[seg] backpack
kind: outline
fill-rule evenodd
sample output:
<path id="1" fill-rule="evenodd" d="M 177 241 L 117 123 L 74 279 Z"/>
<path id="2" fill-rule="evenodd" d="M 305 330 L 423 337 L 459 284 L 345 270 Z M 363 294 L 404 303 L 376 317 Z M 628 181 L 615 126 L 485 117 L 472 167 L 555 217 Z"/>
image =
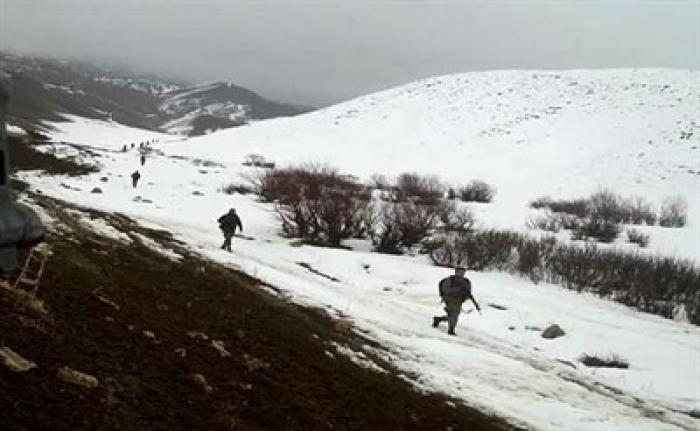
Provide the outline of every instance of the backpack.
<path id="1" fill-rule="evenodd" d="M 438 285 L 439 291 L 440 296 L 443 296 L 443 283 L 448 282 L 450 288 L 454 287 L 454 274 L 441 280 Z M 471 297 L 471 281 L 466 277 L 463 278 L 466 283 L 466 295 L 461 299 L 464 301 Z"/>

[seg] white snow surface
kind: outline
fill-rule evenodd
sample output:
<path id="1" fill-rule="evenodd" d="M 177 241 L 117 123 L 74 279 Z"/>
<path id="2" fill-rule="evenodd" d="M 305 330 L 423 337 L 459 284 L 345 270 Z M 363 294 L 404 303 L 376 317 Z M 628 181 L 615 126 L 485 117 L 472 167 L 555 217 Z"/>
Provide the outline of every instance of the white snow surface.
<path id="1" fill-rule="evenodd" d="M 248 154 L 259 154 L 282 165 L 290 163 L 323 162 L 365 179 L 374 174 L 394 175 L 409 171 L 437 175 L 452 184 L 464 184 L 477 178 L 497 187 L 495 204 L 483 209 L 482 219 L 495 227 L 522 230 L 530 213 L 527 204 L 537 197 L 573 198 L 587 196 L 603 187 L 626 196 L 642 196 L 658 208 L 667 197 L 683 194 L 690 205 L 688 230 L 659 229 L 652 233 L 652 247 L 667 254 L 700 259 L 700 148 L 700 71 L 642 69 L 636 70 L 572 71 L 565 72 L 515 71 L 472 73 L 432 78 L 363 97 L 301 116 L 265 121 L 177 143 L 168 148 L 168 152 L 237 165 Z"/>
<path id="2" fill-rule="evenodd" d="M 76 119 L 55 135 L 56 140 L 104 147 L 99 162 L 103 171 L 83 177 L 56 177 L 34 172 L 22 173 L 23 178 L 46 194 L 97 209 L 122 212 L 142 222 L 168 229 L 202 255 L 239 269 L 271 285 L 297 303 L 322 307 L 350 319 L 358 330 L 387 348 L 386 356 L 419 387 L 445 393 L 529 428 L 545 430 L 700 430 L 700 421 L 682 412 L 700 409 L 700 327 L 634 311 L 618 304 L 551 285 L 534 283 L 507 274 L 468 272 L 484 314 L 463 313 L 456 338 L 430 326 L 432 316 L 441 313 L 436 284 L 451 271 L 432 266 L 425 256 L 390 256 L 369 252 L 367 242 L 351 241 L 352 251 L 293 245 L 279 236 L 279 225 L 269 205 L 257 202 L 253 197 L 221 194 L 218 188 L 240 180 L 244 155 L 256 152 L 281 163 L 325 159 L 347 172 L 362 176 L 411 170 L 434 173 L 457 183 L 479 178 L 495 183 L 500 190 L 495 203 L 477 206 L 480 219 L 487 226 L 523 228 L 529 200 L 542 195 L 577 197 L 602 185 L 657 201 L 670 194 L 683 194 L 690 203 L 690 226 L 675 230 L 650 227 L 654 251 L 698 259 L 698 179 L 677 166 L 698 171 L 697 134 L 698 73 L 655 70 L 651 71 L 510 72 L 476 73 L 425 80 L 292 119 L 273 120 L 180 142 L 167 143 L 164 135 L 156 145 L 165 155 L 151 155 L 141 168 L 136 151 L 114 152 L 126 142 L 153 139 L 152 132 Z M 230 207 L 237 208 L 249 239 L 236 238 L 232 254 L 218 249 L 222 239 L 215 220 Z M 586 368 L 577 360 L 582 354 L 617 355 L 629 361 L 629 370 Z M 557 322 L 567 334 L 555 340 L 543 340 L 538 329 Z M 143 174 L 140 186 L 133 190 L 128 175 L 136 168 Z M 302 262 L 340 281 L 334 282 L 298 265 Z M 689 140 L 678 139 L 680 130 L 695 132 Z M 220 166 L 204 167 L 200 159 L 219 161 Z M 546 114 L 554 106 L 562 106 L 555 114 Z M 97 185 L 104 193 L 89 193 Z"/>

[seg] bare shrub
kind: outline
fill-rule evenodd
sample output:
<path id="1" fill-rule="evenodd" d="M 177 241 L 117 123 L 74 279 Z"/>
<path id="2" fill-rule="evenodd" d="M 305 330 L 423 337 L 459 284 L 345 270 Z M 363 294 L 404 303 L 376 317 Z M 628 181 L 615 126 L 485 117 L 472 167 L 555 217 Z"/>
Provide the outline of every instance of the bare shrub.
<path id="1" fill-rule="evenodd" d="M 449 232 L 468 232 L 473 230 L 476 223 L 476 219 L 472 211 L 467 206 L 457 206 L 454 202 L 449 202 L 441 207 L 442 211 L 439 215 L 442 230 Z"/>
<path id="2" fill-rule="evenodd" d="M 584 220 L 570 214 L 558 214 L 559 218 L 562 228 L 568 230 L 575 231 L 579 229 Z"/>
<path id="3" fill-rule="evenodd" d="M 340 174 L 336 169 L 319 165 L 307 164 L 297 167 L 267 171 L 260 176 L 259 193 L 264 200 L 276 203 L 276 212 L 282 223 L 282 231 L 285 236 L 302 238 L 311 243 L 337 247 L 343 239 L 365 235 L 369 230 L 367 214 L 369 199 L 367 190 L 352 177 Z"/>
<path id="4" fill-rule="evenodd" d="M 649 243 L 649 235 L 642 232 L 636 229 L 630 228 L 626 230 L 628 242 L 632 243 L 637 244 L 641 247 L 646 247 Z"/>
<path id="5" fill-rule="evenodd" d="M 369 183 L 370 187 L 378 190 L 387 191 L 391 189 L 391 183 L 385 175 L 377 174 L 373 174 L 370 179 Z"/>
<path id="6" fill-rule="evenodd" d="M 373 242 L 376 251 L 391 253 L 397 253 L 403 248 L 410 248 L 422 242 L 435 230 L 439 223 L 441 215 L 445 212 L 445 203 L 438 203 L 429 205 L 408 201 L 409 202 L 388 203 L 384 204 L 380 212 Z"/>
<path id="7" fill-rule="evenodd" d="M 447 199 L 449 200 L 453 200 L 457 199 L 457 190 L 453 187 L 449 187 L 447 193 Z"/>
<path id="8" fill-rule="evenodd" d="M 598 278 L 595 269 L 601 253 L 599 248 L 593 243 L 588 243 L 583 247 L 579 247 L 574 245 L 568 246 L 564 246 L 558 245 L 547 263 L 548 280 L 557 283 L 562 283 L 566 287 L 579 291 L 583 291 L 586 287 L 594 286 L 598 282 Z"/>
<path id="9" fill-rule="evenodd" d="M 623 221 L 625 210 L 623 200 L 622 198 L 609 190 L 605 189 L 601 189 L 588 198 L 588 216 L 599 220 L 617 222 Z"/>
<path id="10" fill-rule="evenodd" d="M 530 206 L 535 209 L 550 209 L 551 205 L 553 201 L 550 197 L 541 197 L 536 199 L 530 203 Z"/>
<path id="11" fill-rule="evenodd" d="M 683 197 L 677 196 L 676 197 L 668 198 L 664 201 L 658 218 L 659 220 L 659 225 L 665 227 L 682 227 L 686 225 L 687 219 L 687 203 Z"/>
<path id="12" fill-rule="evenodd" d="M 234 183 L 223 186 L 219 191 L 230 195 L 234 194 L 238 194 L 245 195 L 250 194 L 254 191 L 252 186 L 248 184 L 238 183 Z"/>
<path id="13" fill-rule="evenodd" d="M 629 215 L 626 222 L 632 224 L 645 224 L 651 226 L 656 224 L 657 220 L 657 215 L 651 204 L 650 204 L 640 197 L 636 197 L 628 200 L 627 204 L 629 208 Z"/>
<path id="14" fill-rule="evenodd" d="M 657 219 L 655 212 L 650 204 L 640 197 L 631 198 L 627 199 L 606 189 L 602 189 L 585 199 L 553 200 L 548 197 L 539 198 L 529 204 L 534 208 L 548 209 L 556 213 L 571 215 L 581 219 L 588 218 L 602 219 L 609 222 L 620 223 L 653 225 Z"/>
<path id="15" fill-rule="evenodd" d="M 425 205 L 434 205 L 440 202 L 445 192 L 444 187 L 438 177 L 434 176 L 425 176 L 414 173 L 403 173 L 398 178 L 392 192 L 392 202 L 406 202 L 411 201 Z"/>
<path id="16" fill-rule="evenodd" d="M 584 290 L 591 291 L 603 297 L 609 297 L 619 302 L 637 309 L 670 318 L 675 317 L 682 309 L 691 323 L 700 324 L 700 271 L 692 261 L 673 258 L 627 253 L 616 250 L 601 250 L 593 244 L 586 244 L 585 248 L 572 245 L 558 245 L 549 260 L 546 269 L 547 281 L 563 284 L 567 287 L 580 291 Z"/>
<path id="17" fill-rule="evenodd" d="M 394 229 L 392 225 L 389 225 L 373 233 L 372 240 L 374 251 L 385 254 L 399 255 L 403 254 L 401 237 L 398 231 Z"/>
<path id="18" fill-rule="evenodd" d="M 516 248 L 515 270 L 521 275 L 529 277 L 533 282 L 537 283 L 544 279 L 545 275 L 545 269 L 551 256 L 555 250 L 556 240 L 554 237 L 546 237 L 538 239 L 532 239 L 521 236 L 519 243 Z"/>
<path id="19" fill-rule="evenodd" d="M 473 180 L 467 185 L 459 189 L 458 193 L 461 200 L 467 202 L 477 202 L 488 203 L 492 201 L 496 193 L 496 189 L 484 181 L 478 180 Z"/>
<path id="20" fill-rule="evenodd" d="M 629 365 L 629 361 L 615 354 L 606 357 L 594 355 L 583 354 L 578 360 L 585 365 L 589 367 L 602 367 L 611 368 L 628 369 L 630 364 Z"/>
<path id="21" fill-rule="evenodd" d="M 568 214 L 581 218 L 586 217 L 589 213 L 588 201 L 585 199 L 573 199 L 569 200 L 550 201 L 547 207 L 552 211 L 557 213 L 561 213 Z"/>
<path id="22" fill-rule="evenodd" d="M 468 248 L 463 245 L 467 233 L 462 232 L 454 235 L 449 235 L 443 236 L 432 241 L 429 248 L 429 255 L 434 264 L 445 267 L 454 267 L 460 265 L 465 265 L 468 257 Z"/>
<path id="23" fill-rule="evenodd" d="M 603 218 L 594 216 L 581 221 L 572 233 L 572 239 L 583 239 L 592 238 L 603 243 L 611 243 L 617 238 L 621 231 L 621 227 L 616 223 Z"/>
<path id="24" fill-rule="evenodd" d="M 538 229 L 550 232 L 558 233 L 563 227 L 562 219 L 561 215 L 556 214 L 548 212 L 543 215 L 536 216 L 529 219 L 526 224 L 529 228 L 534 229 Z"/>
<path id="25" fill-rule="evenodd" d="M 450 265 L 449 259 L 456 255 L 467 257 L 461 263 L 468 268 L 475 270 L 496 269 L 508 269 L 512 261 L 515 249 L 520 240 L 520 235 L 513 232 L 505 232 L 492 230 L 478 232 L 462 233 L 448 239 L 445 243 L 446 247 L 456 250 L 444 250 L 438 249 L 433 251 L 430 256 L 435 264 L 443 266 Z"/>

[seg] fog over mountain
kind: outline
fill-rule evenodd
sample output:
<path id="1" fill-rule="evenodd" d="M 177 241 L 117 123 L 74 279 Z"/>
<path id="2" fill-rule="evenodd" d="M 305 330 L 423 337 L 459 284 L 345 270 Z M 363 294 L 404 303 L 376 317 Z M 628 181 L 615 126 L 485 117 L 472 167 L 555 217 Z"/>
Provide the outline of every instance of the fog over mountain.
<path id="1" fill-rule="evenodd" d="M 0 49 L 24 53 L 81 58 L 122 65 L 195 82 L 229 81 L 285 102 L 316 105 L 326 105 L 424 77 L 477 70 L 660 67 L 697 69 L 700 63 L 698 44 L 700 7 L 697 1 L 652 2 L 642 1 L 553 2 L 391 1 L 219 1 L 215 2 L 111 1 L 27 1 L 1 0 L 0 5 Z"/>

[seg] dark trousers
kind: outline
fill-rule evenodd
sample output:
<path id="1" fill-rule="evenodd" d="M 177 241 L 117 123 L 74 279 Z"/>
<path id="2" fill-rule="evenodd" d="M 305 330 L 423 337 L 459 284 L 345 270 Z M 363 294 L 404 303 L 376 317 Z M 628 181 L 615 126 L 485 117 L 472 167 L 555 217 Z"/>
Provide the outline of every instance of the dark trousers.
<path id="1" fill-rule="evenodd" d="M 440 323 L 444 321 L 448 321 L 448 333 L 453 334 L 457 325 L 458 320 L 461 312 L 461 303 L 459 307 L 451 306 L 446 306 L 445 308 L 446 316 L 438 316 L 434 317 L 434 326 L 436 326 Z"/>
<path id="2" fill-rule="evenodd" d="M 223 231 L 224 237 L 224 242 L 222 246 L 221 245 L 221 249 L 224 249 L 228 251 L 232 251 L 231 249 L 231 245 L 232 239 L 235 234 L 235 232 L 229 231 Z"/>

